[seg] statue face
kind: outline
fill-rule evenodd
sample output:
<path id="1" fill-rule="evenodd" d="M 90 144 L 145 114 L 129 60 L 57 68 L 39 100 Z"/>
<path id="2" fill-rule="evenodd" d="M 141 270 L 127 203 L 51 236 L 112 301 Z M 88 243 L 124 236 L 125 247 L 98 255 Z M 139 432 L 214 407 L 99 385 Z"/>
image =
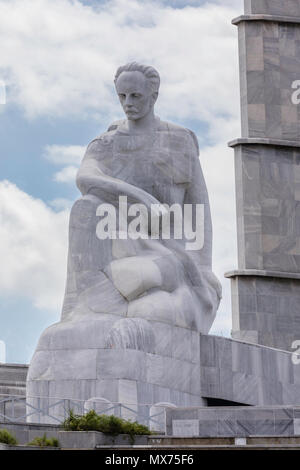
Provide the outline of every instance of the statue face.
<path id="1" fill-rule="evenodd" d="M 146 78 L 141 72 L 136 71 L 130 72 L 122 72 L 118 78 L 116 84 L 116 89 L 123 109 L 128 119 L 133 121 L 138 120 L 146 116 L 153 108 L 158 93 L 152 93 Z"/>

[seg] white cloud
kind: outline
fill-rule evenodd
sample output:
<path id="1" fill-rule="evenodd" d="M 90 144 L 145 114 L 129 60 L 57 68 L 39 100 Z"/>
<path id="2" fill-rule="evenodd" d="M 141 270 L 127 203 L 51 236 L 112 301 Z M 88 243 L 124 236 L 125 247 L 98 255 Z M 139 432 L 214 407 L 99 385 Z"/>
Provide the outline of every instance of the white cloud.
<path id="1" fill-rule="evenodd" d="M 230 3 L 218 5 L 207 3 L 199 7 L 189 6 L 183 9 L 170 8 L 157 2 L 130 0 L 113 0 L 95 9 L 74 0 L 11 0 L 0 4 L 0 22 L 1 68 L 12 91 L 9 98 L 21 106 L 29 117 L 36 117 L 44 114 L 56 116 L 86 116 L 94 113 L 105 119 L 106 124 L 114 117 L 120 115 L 120 108 L 114 92 L 112 79 L 117 66 L 133 59 L 152 64 L 160 71 L 162 79 L 162 89 L 159 105 L 160 112 L 164 117 L 177 116 L 179 120 L 191 118 L 212 121 L 216 114 L 234 116 L 238 115 L 237 84 L 237 32 L 229 21 L 241 11 Z"/>
<path id="2" fill-rule="evenodd" d="M 200 154 L 200 159 L 207 185 L 209 194 L 213 225 L 213 269 L 222 284 L 223 296 L 218 313 L 211 332 L 215 334 L 230 335 L 231 325 L 231 299 L 230 284 L 229 280 L 224 278 L 224 273 L 237 267 L 236 253 L 237 249 L 236 245 L 237 241 L 236 228 L 234 181 L 234 161 L 233 150 L 227 147 L 225 141 L 211 147 L 206 147 Z"/>
<path id="3" fill-rule="evenodd" d="M 61 165 L 65 164 L 69 165 L 73 164 L 78 166 L 83 158 L 86 147 L 77 145 L 68 145 L 70 146 L 62 145 L 47 145 L 44 150 L 44 157 L 48 160 L 55 164 Z"/>
<path id="4" fill-rule="evenodd" d="M 55 209 L 57 211 L 66 210 L 70 210 L 73 204 L 73 201 L 68 199 L 62 198 L 56 198 L 50 201 L 49 200 L 49 205 Z"/>
<path id="5" fill-rule="evenodd" d="M 8 181 L 0 181 L 0 257 L 1 261 L 0 270 L 0 294 L 17 294 L 29 298 L 36 307 L 57 312 L 61 309 L 65 284 L 66 271 L 68 226 L 68 211 L 55 212 L 42 201 L 31 197 Z"/>
<path id="6" fill-rule="evenodd" d="M 86 147 L 77 145 L 49 145 L 44 148 L 44 157 L 51 162 L 56 165 L 64 166 L 62 169 L 54 174 L 54 180 L 61 183 L 69 183 L 74 184 L 79 165 L 84 155 Z"/>
<path id="7" fill-rule="evenodd" d="M 76 176 L 78 169 L 78 167 L 72 166 L 69 166 L 65 167 L 60 171 L 56 173 L 55 172 L 54 178 L 57 182 L 64 183 L 70 183 L 74 184 Z"/>

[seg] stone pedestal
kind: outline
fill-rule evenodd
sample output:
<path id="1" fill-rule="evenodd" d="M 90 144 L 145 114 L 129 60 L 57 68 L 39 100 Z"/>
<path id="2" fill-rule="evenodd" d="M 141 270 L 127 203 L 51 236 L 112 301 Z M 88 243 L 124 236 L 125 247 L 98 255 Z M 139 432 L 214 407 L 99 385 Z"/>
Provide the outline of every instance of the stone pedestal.
<path id="1" fill-rule="evenodd" d="M 151 327 L 155 333 L 155 339 L 148 348 L 138 349 L 143 344 L 139 341 L 136 348 L 121 348 L 114 345 L 108 346 L 107 341 L 111 329 L 116 323 L 116 315 L 97 316 L 87 315 L 83 320 L 60 322 L 48 328 L 41 337 L 32 361 L 27 378 L 27 395 L 28 413 L 33 412 L 27 419 L 28 422 L 56 422 L 65 418 L 66 397 L 70 400 L 70 407 L 76 406 L 75 412 L 83 413 L 87 408 L 87 400 L 98 396 L 110 402 L 108 408 L 111 412 L 111 404 L 115 407 L 114 413 L 126 419 L 148 423 L 152 405 L 166 402 L 174 406 L 193 406 L 202 405 L 206 402 L 201 398 L 200 355 L 200 334 L 190 329 L 169 325 L 159 322 L 151 322 Z M 45 410 L 44 416 L 39 416 L 30 406 Z"/>

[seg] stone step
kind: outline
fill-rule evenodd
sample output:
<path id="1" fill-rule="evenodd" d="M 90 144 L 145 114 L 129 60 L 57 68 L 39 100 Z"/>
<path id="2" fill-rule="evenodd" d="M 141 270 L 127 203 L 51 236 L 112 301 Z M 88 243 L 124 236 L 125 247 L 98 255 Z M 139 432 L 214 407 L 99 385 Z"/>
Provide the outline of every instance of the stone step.
<path id="1" fill-rule="evenodd" d="M 230 437 L 209 437 L 205 438 L 201 437 L 183 437 L 161 436 L 149 437 L 148 441 L 148 445 L 153 447 L 166 448 L 176 447 L 180 448 L 195 447 L 215 447 L 232 446 L 236 447 L 261 446 L 296 446 L 300 449 L 300 435 L 298 436 L 249 436 L 244 438 Z"/>
<path id="2" fill-rule="evenodd" d="M 0 400 L 8 396 L 12 397 L 16 395 L 17 396 L 25 396 L 26 394 L 26 386 L 23 384 L 0 384 Z"/>
<path id="3" fill-rule="evenodd" d="M 178 451 L 188 450 L 193 456 L 193 451 L 200 451 L 204 450 L 219 451 L 233 450 L 240 451 L 244 450 L 248 451 L 271 450 L 281 450 L 285 451 L 294 450 L 299 450 L 299 445 L 283 445 L 248 445 L 244 446 L 230 445 L 207 445 L 177 446 L 159 446 L 161 447 L 153 446 L 96 446 L 94 450 L 110 450 L 115 449 L 120 451 L 125 450 L 134 449 L 138 451 L 147 451 L 151 450 L 168 451 L 173 455 Z M 155 461 L 155 454 L 153 458 Z"/>
<path id="4" fill-rule="evenodd" d="M 18 364 L 0 364 L 0 385 L 5 382 L 15 383 L 16 382 L 26 383 L 26 379 L 28 371 L 28 365 Z"/>

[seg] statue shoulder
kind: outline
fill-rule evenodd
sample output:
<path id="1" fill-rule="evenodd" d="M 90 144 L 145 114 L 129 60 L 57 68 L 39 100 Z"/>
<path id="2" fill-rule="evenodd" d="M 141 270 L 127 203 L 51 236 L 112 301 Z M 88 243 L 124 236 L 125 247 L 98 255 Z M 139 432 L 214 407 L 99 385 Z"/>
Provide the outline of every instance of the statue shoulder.
<path id="1" fill-rule="evenodd" d="M 109 126 L 107 130 L 96 137 L 90 142 L 88 146 L 88 150 L 95 149 L 99 149 L 103 146 L 107 147 L 108 145 L 113 143 L 114 136 L 118 128 L 124 124 L 125 120 L 118 120 L 120 121 L 115 121 L 111 124 Z"/>
<path id="2" fill-rule="evenodd" d="M 186 138 L 189 142 L 192 142 L 193 147 L 195 147 L 199 155 L 199 147 L 198 140 L 194 132 L 189 129 L 174 123 L 169 122 L 165 121 L 161 121 L 160 124 L 160 130 L 165 130 L 175 134 L 176 135 L 180 136 L 181 135 Z"/>
<path id="3" fill-rule="evenodd" d="M 160 120 L 159 126 L 159 130 L 166 131 L 170 131 L 176 133 L 176 132 L 180 133 L 185 132 L 188 130 L 182 126 L 179 125 L 168 121 L 164 121 Z"/>
<path id="4" fill-rule="evenodd" d="M 126 121 L 126 119 L 121 119 L 123 120 L 118 120 L 113 122 L 108 128 L 107 132 L 114 132 L 120 127 L 124 126 L 124 125 Z"/>

